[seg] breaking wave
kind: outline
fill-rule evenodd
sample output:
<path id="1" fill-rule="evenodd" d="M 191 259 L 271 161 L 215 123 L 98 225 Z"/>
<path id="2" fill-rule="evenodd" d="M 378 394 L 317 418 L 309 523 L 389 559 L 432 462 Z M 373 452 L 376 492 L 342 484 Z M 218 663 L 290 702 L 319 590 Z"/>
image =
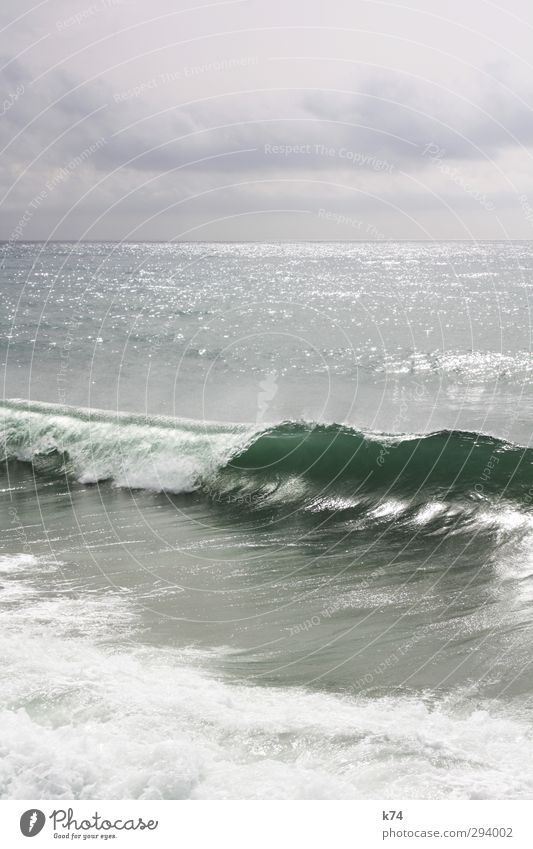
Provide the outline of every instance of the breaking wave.
<path id="1" fill-rule="evenodd" d="M 4 460 L 29 461 L 38 472 L 61 474 L 85 484 L 109 480 L 118 486 L 174 493 L 199 492 L 215 500 L 250 508 L 299 506 L 310 512 L 341 512 L 362 507 L 377 518 L 416 509 L 418 518 L 431 518 L 450 509 L 450 505 L 494 507 L 502 501 L 527 512 L 533 501 L 533 450 L 488 435 L 451 430 L 419 435 L 392 435 L 364 433 L 342 425 L 284 422 L 270 426 L 217 424 L 68 407 L 34 402 L 6 401 L 0 405 L 0 444 Z"/>

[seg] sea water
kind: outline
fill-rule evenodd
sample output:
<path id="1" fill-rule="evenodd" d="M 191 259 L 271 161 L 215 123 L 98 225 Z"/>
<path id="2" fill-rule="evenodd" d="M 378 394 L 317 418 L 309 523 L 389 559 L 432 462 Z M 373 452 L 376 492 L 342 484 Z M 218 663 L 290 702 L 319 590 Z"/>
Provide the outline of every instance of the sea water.
<path id="1" fill-rule="evenodd" d="M 533 492 L 531 310 L 533 243 L 129 244 L 20 243 L 2 245 L 2 347 L 0 558 L 1 654 L 0 795 L 10 798 L 530 798 L 533 787 L 531 694 Z"/>

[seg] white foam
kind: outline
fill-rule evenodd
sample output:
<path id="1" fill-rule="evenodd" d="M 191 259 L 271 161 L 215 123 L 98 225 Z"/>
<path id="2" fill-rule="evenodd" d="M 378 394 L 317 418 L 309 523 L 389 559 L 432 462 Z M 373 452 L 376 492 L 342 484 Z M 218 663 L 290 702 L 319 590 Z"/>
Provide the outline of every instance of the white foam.
<path id="1" fill-rule="evenodd" d="M 307 511 L 313 513 L 318 513 L 324 511 L 342 511 L 356 508 L 359 502 L 355 499 L 338 496 L 327 496 L 325 497 L 320 497 L 314 500 L 306 508 Z"/>
<path id="2" fill-rule="evenodd" d="M 50 561 L 43 558 L 39 558 L 34 555 L 25 553 L 16 553 L 18 554 L 0 555 L 0 575 L 8 575 L 29 572 L 33 572 L 36 568 L 40 571 L 53 569 L 54 567 Z"/>
<path id="3" fill-rule="evenodd" d="M 408 502 L 390 498 L 386 500 L 378 505 L 376 508 L 369 512 L 369 516 L 376 519 L 388 518 L 398 516 L 408 508 Z"/>
<path id="4" fill-rule="evenodd" d="M 139 467 L 134 463 L 125 462 L 120 472 L 115 475 L 115 486 L 137 489 L 143 489 L 154 492 L 168 491 L 176 493 L 189 493 L 198 488 L 199 472 L 205 472 L 205 468 L 199 468 L 199 464 L 190 458 L 170 457 L 157 457 Z M 82 477 L 81 482 L 85 482 Z"/>
<path id="5" fill-rule="evenodd" d="M 533 517 L 525 513 L 520 510 L 509 506 L 502 505 L 491 510 L 481 511 L 476 515 L 476 521 L 480 524 L 506 532 L 511 532 L 519 530 L 527 530 L 533 528 Z"/>
<path id="6" fill-rule="evenodd" d="M 180 420 L 146 419 L 141 417 L 41 404 L 25 405 L 21 402 L 9 402 L 0 407 L 1 430 L 0 439 L 4 454 L 28 462 L 43 461 L 53 452 L 68 457 L 66 463 L 70 472 L 82 483 L 93 483 L 110 478 L 119 486 L 178 493 L 191 491 L 198 487 L 200 480 L 216 471 L 258 431 L 255 427 L 195 423 L 189 425 Z"/>
<path id="7" fill-rule="evenodd" d="M 65 564 L 47 557 L 19 553 L 0 556 L 0 574 L 4 579 L 0 584 L 0 606 L 3 628 L 5 635 L 32 633 L 33 637 L 88 637 L 92 639 L 116 638 L 132 632 L 136 623 L 136 613 L 129 601 L 129 594 L 125 591 L 120 592 L 107 590 L 105 594 L 92 592 L 76 593 L 69 584 L 63 571 Z M 55 574 L 60 580 L 50 580 Z"/>
<path id="8" fill-rule="evenodd" d="M 133 631 L 137 620 L 134 611 L 125 601 L 120 593 L 108 594 L 104 596 L 82 596 L 71 595 L 67 592 L 50 597 L 43 597 L 42 591 L 37 585 L 27 582 L 16 581 L 0 591 L 0 603 L 20 601 L 25 605 L 11 608 L 3 626 L 10 632 L 21 633 L 25 626 L 31 624 L 34 634 L 41 634 L 45 637 L 51 630 L 57 636 L 67 638 L 83 636 L 93 639 L 118 638 Z"/>
<path id="9" fill-rule="evenodd" d="M 447 506 L 441 502 L 434 501 L 426 504 L 418 511 L 412 521 L 414 525 L 423 526 L 430 523 L 440 515 L 446 512 Z"/>
<path id="10" fill-rule="evenodd" d="M 420 698 L 403 696 L 369 699 L 310 692 L 302 689 L 255 687 L 226 683 L 192 667 L 193 656 L 155 649 L 105 650 L 83 640 L 17 635 L 3 640 L 4 674 L 1 680 L 0 752 L 0 795 L 4 798 L 389 798 L 530 798 L 533 790 L 533 767 L 529 753 L 531 734 L 527 720 L 496 703 L 490 710 L 443 701 L 431 705 Z"/>

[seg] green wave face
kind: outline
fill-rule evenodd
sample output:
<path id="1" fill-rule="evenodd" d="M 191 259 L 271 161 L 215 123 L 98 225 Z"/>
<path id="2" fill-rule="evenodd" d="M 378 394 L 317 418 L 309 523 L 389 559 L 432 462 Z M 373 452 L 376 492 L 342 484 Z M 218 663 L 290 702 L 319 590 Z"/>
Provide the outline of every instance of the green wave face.
<path id="1" fill-rule="evenodd" d="M 242 471 L 300 475 L 314 481 L 329 485 L 357 484 L 360 491 L 368 493 L 389 489 L 407 495 L 429 490 L 451 495 L 458 494 L 498 495 L 519 499 L 533 497 L 533 450 L 506 443 L 490 436 L 458 431 L 445 431 L 417 436 L 392 436 L 365 434 L 337 425 L 312 425 L 296 423 L 283 423 L 260 435 L 231 462 L 231 466 Z"/>

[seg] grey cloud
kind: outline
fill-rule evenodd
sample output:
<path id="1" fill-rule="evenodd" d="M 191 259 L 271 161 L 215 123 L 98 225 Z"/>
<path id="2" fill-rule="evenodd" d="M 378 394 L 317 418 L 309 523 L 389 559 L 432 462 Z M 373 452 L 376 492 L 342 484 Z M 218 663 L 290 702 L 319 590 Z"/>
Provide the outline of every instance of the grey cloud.
<path id="1" fill-rule="evenodd" d="M 109 35 L 110 15 L 94 15 L 64 33 L 10 62 L 3 74 L 3 90 L 8 93 L 23 85 L 25 91 L 0 118 L 0 144 L 9 146 L 0 163 L 1 182 L 9 195 L 0 212 L 4 239 L 45 183 L 99 139 L 106 140 L 46 198 L 46 213 L 34 217 L 26 233 L 36 239 L 63 216 L 67 216 L 61 231 L 73 238 L 100 215 L 98 235 L 120 235 L 152 215 L 158 216 L 141 230 L 150 239 L 199 225 L 213 217 L 244 216 L 283 207 L 305 210 L 294 235 L 321 232 L 318 223 L 306 231 L 305 218 L 323 207 L 370 220 L 393 237 L 395 219 L 400 237 L 421 235 L 419 225 L 398 224 L 400 218 L 435 216 L 447 204 L 460 216 L 466 209 L 479 217 L 481 231 L 486 210 L 480 209 L 473 190 L 499 196 L 501 207 L 512 204 L 512 192 L 492 160 L 504 160 L 522 174 L 529 168 L 533 141 L 533 97 L 528 76 L 518 63 L 511 68 L 508 52 L 502 51 L 466 76 L 438 74 L 425 53 L 411 66 L 398 46 L 389 54 L 389 72 L 353 66 L 339 47 L 339 66 L 305 58 L 306 34 L 293 25 L 298 19 L 306 23 L 308 5 L 291 7 L 292 29 L 281 36 L 268 30 L 271 23 L 265 4 L 245 4 L 248 24 L 265 23 L 263 64 L 242 67 L 233 82 L 205 73 L 188 80 L 157 81 L 158 58 L 144 59 L 141 29 L 134 45 L 122 41 L 115 71 L 114 42 L 107 39 L 103 52 L 83 53 L 93 38 Z M 52 21 L 44 8 L 16 26 L 12 54 L 47 30 L 57 30 L 57 19 L 84 7 L 58 0 Z M 211 14 L 198 11 L 187 31 L 184 16 L 150 28 L 150 47 L 210 31 Z M 428 144 L 440 146 L 447 162 L 459 165 L 462 174 L 454 181 L 441 172 L 424 152 Z M 224 41 L 210 40 L 198 44 L 198 66 L 218 60 Z M 277 52 L 303 53 L 293 78 L 285 64 L 268 61 Z M 226 56 L 248 56 L 248 34 L 229 40 Z M 181 69 L 194 58 L 196 47 L 190 47 L 167 60 Z M 229 8 L 220 17 L 228 31 L 239 29 L 238 10 Z M 55 48 L 59 59 L 72 52 L 75 56 L 31 85 L 31 78 L 55 64 Z M 321 4 L 311 2 L 313 20 L 327 20 Z M 173 10 L 175 4 L 154 0 L 153 12 Z M 113 12 L 122 27 L 128 24 L 129 10 Z M 277 23 L 285 21 L 282 4 L 276 4 Z M 351 4 L 342 2 L 336 11 L 349 15 Z M 337 50 L 333 36 L 327 42 L 333 60 Z M 167 213 L 156 215 L 176 201 L 184 202 Z M 140 2 L 134 9 L 137 21 L 145 8 Z M 15 2 L 7 0 L 14 18 L 18 12 Z M 443 225 L 442 235 L 456 234 Z M 71 206 L 88 193 L 71 214 Z"/>

